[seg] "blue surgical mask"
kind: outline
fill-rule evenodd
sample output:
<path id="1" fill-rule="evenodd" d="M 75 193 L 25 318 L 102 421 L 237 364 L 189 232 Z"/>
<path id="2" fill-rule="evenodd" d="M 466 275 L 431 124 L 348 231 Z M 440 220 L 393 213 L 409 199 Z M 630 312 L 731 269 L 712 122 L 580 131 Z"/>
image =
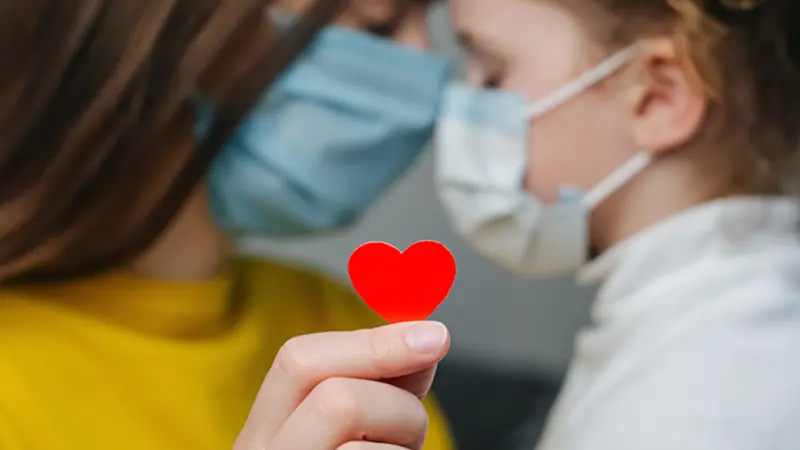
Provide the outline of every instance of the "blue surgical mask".
<path id="1" fill-rule="evenodd" d="M 214 163 L 208 178 L 213 213 L 219 226 L 231 234 L 255 234 L 271 237 L 293 236 L 340 228 L 353 223 L 399 178 L 411 167 L 431 139 L 442 93 L 451 76 L 451 66 L 448 60 L 357 31 L 338 27 L 328 27 L 276 82 L 250 114 Z M 209 105 L 202 105 L 198 133 L 206 129 L 214 114 Z"/>

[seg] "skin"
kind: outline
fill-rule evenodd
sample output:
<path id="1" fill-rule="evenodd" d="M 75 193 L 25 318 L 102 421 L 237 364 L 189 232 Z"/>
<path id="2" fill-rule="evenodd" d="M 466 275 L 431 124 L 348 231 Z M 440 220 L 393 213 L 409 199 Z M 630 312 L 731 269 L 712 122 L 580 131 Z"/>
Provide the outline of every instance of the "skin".
<path id="1" fill-rule="evenodd" d="M 298 337 L 288 341 L 280 351 L 262 386 L 247 422 L 233 450 L 269 450 L 349 449 L 381 450 L 421 448 L 427 428 L 427 415 L 420 400 L 430 389 L 436 364 L 449 349 L 449 334 L 442 324 L 433 321 L 392 325 L 370 330 L 323 333 Z"/>
<path id="2" fill-rule="evenodd" d="M 553 200 L 558 183 L 570 183 L 588 189 L 643 148 L 657 156 L 652 165 L 595 210 L 592 218 L 593 244 L 607 247 L 672 214 L 714 196 L 722 189 L 722 181 L 707 176 L 700 163 L 710 150 L 693 144 L 709 101 L 693 84 L 670 39 L 653 39 L 645 53 L 624 71 L 537 121 L 530 140 L 530 164 L 525 183 L 534 194 Z M 428 349 L 411 349 L 404 336 L 414 324 L 402 324 L 370 330 L 302 336 L 287 342 L 266 378 L 237 444 L 236 450 L 339 449 L 418 449 L 425 433 L 425 413 L 418 398 L 428 390 L 437 363 L 449 349 L 449 336 L 444 328 Z M 595 46 L 572 15 L 552 4 L 528 0 L 450 0 L 458 30 L 471 36 L 471 81 L 521 93 L 530 100 L 540 98 L 608 55 Z M 131 271 L 150 277 L 197 281 L 217 274 L 228 255 L 228 241 L 216 228 L 209 213 L 205 192 L 201 187 L 157 244 L 130 267 Z M 441 324 L 425 323 L 434 330 Z"/>
<path id="3" fill-rule="evenodd" d="M 185 206 L 159 241 L 130 266 L 131 271 L 137 274 L 150 277 L 186 281 L 207 279 L 219 273 L 229 254 L 229 243 L 225 235 L 219 231 L 212 219 L 206 197 L 205 187 L 201 187 Z M 214 70 L 215 77 L 203 80 L 202 89 L 210 99 L 220 98 L 238 76 L 249 68 L 240 62 L 250 59 L 241 57 L 241 49 L 245 48 L 256 54 L 266 51 L 269 43 L 275 38 L 275 29 L 265 16 L 262 26 L 253 30 L 254 35 L 237 36 L 237 40 L 232 43 L 230 51 L 225 52 L 230 58 L 219 61 Z M 386 22 L 394 13 L 394 0 L 362 0 L 354 2 L 340 17 L 336 25 L 361 29 L 373 24 Z M 429 44 L 426 21 L 426 6 L 419 4 L 411 8 L 404 24 L 399 27 L 393 39 L 401 45 L 427 50 Z M 313 0 L 280 0 L 275 6 L 300 15 Z M 253 42 L 261 42 L 260 47 Z"/>
<path id="4" fill-rule="evenodd" d="M 374 25 L 388 22 L 394 17 L 396 0 L 358 0 L 351 3 L 349 7 L 338 19 L 335 23 L 339 26 L 361 29 Z M 427 9 L 426 3 L 418 2 L 411 7 L 406 20 L 396 31 L 392 38 L 402 45 L 422 49 L 428 48 L 429 43 L 425 16 Z M 277 8 L 297 15 L 302 14 L 315 0 L 280 0 L 274 3 Z"/>
<path id="5" fill-rule="evenodd" d="M 532 121 L 528 144 L 529 166 L 526 173 L 525 187 L 544 201 L 555 201 L 559 185 L 575 185 L 587 191 L 643 149 L 655 156 L 650 166 L 593 210 L 590 225 L 593 247 L 603 250 L 674 214 L 710 199 L 732 194 L 716 158 L 721 149 L 698 138 L 710 100 L 694 81 L 693 72 L 683 65 L 674 42 L 668 37 L 655 37 L 645 42 L 645 50 L 631 63 L 613 76 L 547 114 Z M 533 0 L 449 0 L 455 26 L 470 53 L 470 83 L 520 93 L 530 102 L 543 97 L 610 56 L 615 51 L 601 47 L 585 26 L 588 17 L 578 17 L 555 1 Z M 709 172 L 709 160 L 717 163 Z"/>
<path id="6" fill-rule="evenodd" d="M 247 422 L 236 442 L 235 450 L 416 450 L 421 448 L 427 429 L 427 414 L 421 400 L 430 388 L 437 364 L 447 353 L 450 344 L 449 331 L 437 321 L 392 325 L 370 330 L 314 334 L 294 338 L 284 345 L 265 379 Z M 210 213 L 205 187 L 200 186 L 156 244 L 130 265 L 129 271 L 141 276 L 166 280 L 199 281 L 218 275 L 229 256 L 230 244 L 227 238 L 216 226 Z M 418 8 L 393 37 L 404 45 L 420 48 L 427 47 L 424 9 Z M 225 91 L 246 67 L 234 60 L 222 60 L 214 78 L 205 80 L 202 88 L 213 97 Z M 383 19 L 374 1 L 357 2 L 341 19 L 341 24 L 360 28 Z M 267 22 L 254 32 L 258 36 L 242 36 L 242 42 L 262 41 L 267 44 L 275 29 Z M 248 45 L 254 52 L 265 51 L 262 47 Z M 370 6 L 362 10 L 360 4 Z"/>

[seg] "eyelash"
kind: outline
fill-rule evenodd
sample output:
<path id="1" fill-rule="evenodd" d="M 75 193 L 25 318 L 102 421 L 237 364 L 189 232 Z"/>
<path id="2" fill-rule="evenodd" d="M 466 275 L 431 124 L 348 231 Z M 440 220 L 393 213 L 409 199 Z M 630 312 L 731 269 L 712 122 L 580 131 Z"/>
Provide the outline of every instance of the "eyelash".
<path id="1" fill-rule="evenodd" d="M 474 73 L 478 76 L 477 80 L 482 88 L 495 89 L 500 87 L 502 79 L 502 71 L 499 69 L 497 64 L 491 64 L 487 62 L 487 59 L 471 55 L 470 58 L 470 72 L 475 71 Z"/>
<path id="2" fill-rule="evenodd" d="M 486 79 L 483 84 L 483 88 L 496 89 L 500 88 L 502 81 L 502 74 L 499 72 L 495 73 L 491 73 Z"/>
<path id="3" fill-rule="evenodd" d="M 500 87 L 502 83 L 504 72 L 502 64 L 497 58 L 484 55 L 476 55 L 474 57 L 476 62 L 481 68 L 484 75 L 484 79 L 482 84 L 484 88 L 495 89 Z"/>

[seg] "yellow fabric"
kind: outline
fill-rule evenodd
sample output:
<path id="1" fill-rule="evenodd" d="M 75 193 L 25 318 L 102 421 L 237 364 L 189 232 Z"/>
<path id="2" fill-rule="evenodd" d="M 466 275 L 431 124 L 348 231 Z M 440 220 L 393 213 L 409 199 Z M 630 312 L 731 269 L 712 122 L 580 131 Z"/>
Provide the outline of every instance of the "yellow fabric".
<path id="1" fill-rule="evenodd" d="M 30 288 L 4 288 L 0 293 L 0 449 L 5 450 L 129 450 L 213 450 L 230 449 L 247 415 L 259 387 L 280 345 L 292 336 L 321 331 L 354 329 L 379 325 L 383 322 L 345 287 L 313 273 L 265 261 L 247 260 L 235 262 L 229 276 L 201 283 L 168 283 L 125 275 L 109 275 L 66 285 Z M 427 401 L 431 421 L 425 450 L 448 450 L 453 448 L 445 421 L 431 399 Z"/>

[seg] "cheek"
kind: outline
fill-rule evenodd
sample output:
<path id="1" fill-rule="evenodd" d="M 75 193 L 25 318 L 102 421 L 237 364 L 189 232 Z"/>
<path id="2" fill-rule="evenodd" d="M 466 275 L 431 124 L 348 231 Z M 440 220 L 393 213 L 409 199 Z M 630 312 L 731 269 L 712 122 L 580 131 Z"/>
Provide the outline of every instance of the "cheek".
<path id="1" fill-rule="evenodd" d="M 588 92 L 531 123 L 527 147 L 529 165 L 526 174 L 526 188 L 545 202 L 557 201 L 558 187 L 567 185 L 576 186 L 584 190 L 590 190 L 619 166 L 632 154 L 629 140 L 624 132 L 624 120 L 614 106 Z"/>

